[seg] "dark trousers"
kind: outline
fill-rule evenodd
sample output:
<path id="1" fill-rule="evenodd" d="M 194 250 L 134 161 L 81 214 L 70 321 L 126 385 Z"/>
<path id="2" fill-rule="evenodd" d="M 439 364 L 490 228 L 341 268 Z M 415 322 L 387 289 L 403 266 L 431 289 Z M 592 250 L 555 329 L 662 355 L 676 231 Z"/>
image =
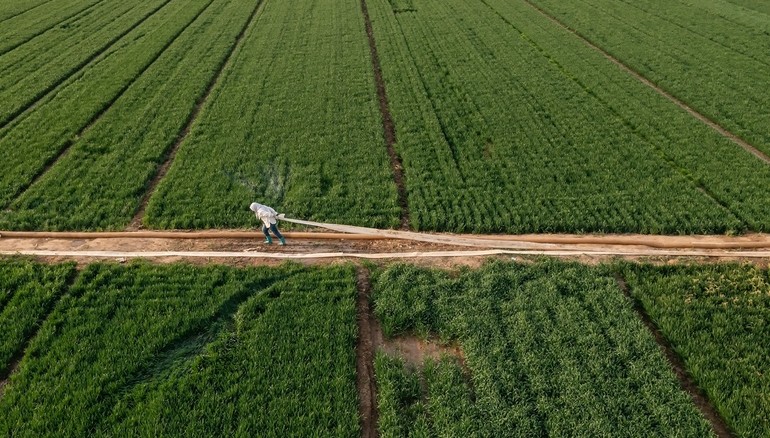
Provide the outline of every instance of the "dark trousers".
<path id="1" fill-rule="evenodd" d="M 276 224 L 271 224 L 269 228 L 263 223 L 262 228 L 263 234 L 267 237 L 269 237 L 269 232 L 268 230 L 272 231 L 274 235 L 280 239 L 284 238 L 278 230 Z"/>

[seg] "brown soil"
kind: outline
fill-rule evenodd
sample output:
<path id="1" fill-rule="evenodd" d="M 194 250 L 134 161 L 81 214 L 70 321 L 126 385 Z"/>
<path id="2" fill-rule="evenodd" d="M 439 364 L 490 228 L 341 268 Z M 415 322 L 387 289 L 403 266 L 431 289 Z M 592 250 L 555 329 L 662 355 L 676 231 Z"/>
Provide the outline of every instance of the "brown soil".
<path id="1" fill-rule="evenodd" d="M 212 91 L 219 81 L 222 74 L 227 68 L 231 64 L 232 56 L 240 45 L 247 30 L 252 24 L 259 10 L 263 8 L 265 1 L 260 1 L 255 7 L 236 38 L 235 42 L 207 86 L 205 91 L 197 100 L 193 110 L 189 116 L 183 128 L 178 135 L 176 141 L 166 154 L 163 162 L 158 168 L 155 175 L 150 182 L 146 189 L 145 193 L 140 202 L 138 209 L 128 228 L 130 230 L 134 230 L 141 229 L 143 219 L 148 202 L 160 181 L 164 178 L 174 160 L 180 146 L 189 133 L 192 126 Z"/>
<path id="2" fill-rule="evenodd" d="M 639 81 L 652 89 L 675 104 L 695 118 L 708 126 L 723 136 L 729 139 L 765 163 L 770 164 L 770 157 L 733 133 L 729 131 L 708 117 L 702 114 L 660 87 L 600 47 L 596 45 L 582 35 L 576 30 L 563 23 L 555 17 L 543 9 L 527 0 L 524 0 L 527 4 L 554 23 L 577 37 L 586 45 L 600 53 L 606 58 Z"/>
<path id="3" fill-rule="evenodd" d="M 377 403 L 377 392 L 373 365 L 374 353 L 374 336 L 372 324 L 374 319 L 369 306 L 370 283 L 368 270 L 364 268 L 358 268 L 357 275 L 358 294 L 357 301 L 357 316 L 359 333 L 356 348 L 356 367 L 357 385 L 360 403 L 359 408 L 361 418 L 362 434 L 363 438 L 374 438 L 378 436 L 377 425 L 378 416 Z"/>
<path id="4" fill-rule="evenodd" d="M 668 341 L 663 335 L 639 302 L 631 295 L 630 290 L 624 278 L 617 276 L 616 279 L 618 284 L 624 295 L 632 301 L 634 309 L 643 323 L 653 335 L 656 341 L 663 352 L 681 385 L 682 389 L 688 393 L 696 406 L 704 417 L 709 421 L 715 434 L 721 438 L 726 438 L 734 436 L 724 420 L 711 403 L 708 398 L 700 389 L 686 370 L 686 366 L 681 358 L 674 350 Z"/>
<path id="5" fill-rule="evenodd" d="M 398 195 L 398 202 L 401 209 L 401 229 L 405 230 L 409 230 L 409 212 L 404 173 L 402 162 L 400 157 L 395 150 L 396 136 L 394 123 L 389 108 L 387 96 L 372 26 L 368 12 L 366 0 L 361 0 L 361 7 L 365 23 L 365 28 L 370 48 L 371 59 L 377 93 L 382 121 L 387 150 L 390 160 Z"/>

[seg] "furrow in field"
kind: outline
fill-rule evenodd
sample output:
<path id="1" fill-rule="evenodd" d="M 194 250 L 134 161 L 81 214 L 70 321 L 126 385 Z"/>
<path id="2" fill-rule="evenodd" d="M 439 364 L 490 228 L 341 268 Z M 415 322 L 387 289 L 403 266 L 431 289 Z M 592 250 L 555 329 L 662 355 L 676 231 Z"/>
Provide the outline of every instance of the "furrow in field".
<path id="1" fill-rule="evenodd" d="M 378 420 L 377 397 L 377 391 L 374 372 L 374 355 L 375 347 L 372 323 L 374 316 L 370 308 L 370 274 L 367 268 L 359 267 L 356 272 L 358 293 L 356 303 L 356 308 L 358 328 L 358 335 L 356 343 L 356 383 L 359 400 L 359 413 L 363 438 L 375 438 L 379 436 L 377 426 Z"/>
<path id="2" fill-rule="evenodd" d="M 626 281 L 621 275 L 617 273 L 616 278 L 618 286 L 631 303 L 640 320 L 652 334 L 677 378 L 683 390 L 687 392 L 693 400 L 696 407 L 700 410 L 703 417 L 709 421 L 714 432 L 719 438 L 728 438 L 734 436 L 719 413 L 694 381 L 688 372 L 683 361 L 673 348 L 638 300 L 634 298 Z"/>
<path id="3" fill-rule="evenodd" d="M 400 213 L 398 195 L 383 138 L 383 133 L 361 6 L 358 0 L 329 1 L 312 0 L 305 2 L 268 2 L 253 31 L 245 36 L 242 48 L 201 113 L 168 172 L 149 201 L 145 218 L 146 225 L 163 228 L 238 227 L 253 225 L 254 217 L 248 213 L 249 202 L 258 201 L 301 217 L 364 225 L 398 227 Z"/>
<path id="4" fill-rule="evenodd" d="M 54 4 L 47 4 L 44 11 L 39 14 L 32 10 L 5 21 L 0 31 L 0 56 L 22 45 L 40 35 L 66 23 L 70 19 L 86 13 L 97 5 L 107 0 L 82 0 L 74 2 L 59 0 Z"/>
<path id="5" fill-rule="evenodd" d="M 398 194 L 398 202 L 401 209 L 401 216 L 400 221 L 401 229 L 405 230 L 409 229 L 409 222 L 408 199 L 407 195 L 402 162 L 394 147 L 396 140 L 395 129 L 388 105 L 388 99 L 387 94 L 382 76 L 382 71 L 376 44 L 366 2 L 366 0 L 361 0 L 361 6 L 365 24 L 365 29 L 369 44 L 376 90 L 380 106 L 380 111 L 382 119 L 385 142 L 394 176 L 394 181 L 396 185 Z"/>
<path id="6" fill-rule="evenodd" d="M 214 88 L 219 82 L 220 78 L 230 65 L 234 53 L 238 52 L 244 36 L 250 27 L 255 22 L 255 18 L 264 5 L 265 0 L 260 0 L 259 5 L 253 11 L 236 38 L 235 42 L 220 65 L 208 84 L 204 93 L 197 101 L 194 108 L 176 140 L 164 157 L 162 161 L 149 183 L 139 203 L 139 206 L 130 223 L 129 229 L 138 229 L 142 227 L 144 216 L 148 201 L 155 191 L 158 184 L 164 178 L 172 164 L 178 150 L 181 145 L 187 137 L 201 110 L 206 103 Z"/>
<path id="7" fill-rule="evenodd" d="M 95 19 L 97 27 L 92 32 L 88 22 L 84 34 L 75 36 L 75 43 L 73 47 L 60 53 L 55 48 L 43 46 L 42 51 L 33 57 L 36 70 L 26 72 L 23 64 L 12 61 L 14 67 L 13 74 L 6 74 L 0 85 L 0 97 L 5 103 L 0 110 L 0 130 L 18 116 L 32 109 L 48 94 L 53 92 L 72 77 L 106 52 L 113 46 L 169 3 L 171 0 L 146 3 L 147 9 L 141 8 L 126 11 L 115 18 L 117 26 L 112 26 L 113 22 L 103 23 Z M 108 4 L 109 8 L 107 12 L 118 8 Z M 94 32 L 101 38 L 97 39 L 93 37 Z M 131 11 L 139 17 L 129 16 Z M 53 55 L 59 55 L 52 59 L 47 59 Z"/>
<path id="8" fill-rule="evenodd" d="M 21 121 L 8 129 L 0 141 L 0 149 L 15 150 L 0 165 L 4 171 L 0 179 L 0 205 L 6 206 L 41 176 L 78 138 L 86 133 L 130 87 L 212 3 L 212 0 L 196 0 L 195 3 L 185 5 L 178 1 L 173 1 L 127 35 L 117 44 L 112 47 L 90 67 L 82 70 L 54 95 L 42 102 Z"/>

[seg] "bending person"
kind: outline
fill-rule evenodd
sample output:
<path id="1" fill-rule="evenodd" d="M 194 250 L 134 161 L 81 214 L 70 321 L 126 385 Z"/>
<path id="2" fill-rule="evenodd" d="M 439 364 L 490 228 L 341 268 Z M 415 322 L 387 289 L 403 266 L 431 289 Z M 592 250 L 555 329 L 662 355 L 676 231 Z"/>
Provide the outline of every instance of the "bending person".
<path id="1" fill-rule="evenodd" d="M 266 239 L 264 244 L 272 244 L 272 239 L 268 231 L 272 231 L 275 236 L 280 240 L 280 245 L 285 245 L 286 243 L 284 238 L 279 231 L 276 225 L 278 213 L 270 207 L 254 202 L 250 204 L 250 210 L 254 212 L 257 218 L 262 221 L 262 230 Z"/>

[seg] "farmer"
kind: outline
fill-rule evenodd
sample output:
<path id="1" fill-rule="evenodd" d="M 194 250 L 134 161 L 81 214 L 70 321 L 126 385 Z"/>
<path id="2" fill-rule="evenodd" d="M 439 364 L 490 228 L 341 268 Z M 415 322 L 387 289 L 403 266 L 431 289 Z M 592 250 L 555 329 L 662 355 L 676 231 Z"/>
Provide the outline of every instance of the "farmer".
<path id="1" fill-rule="evenodd" d="M 275 210 L 268 206 L 254 202 L 250 204 L 250 210 L 254 212 L 257 218 L 262 221 L 262 230 L 266 239 L 264 244 L 272 244 L 272 239 L 269 234 L 269 230 L 272 230 L 273 234 L 280 240 L 280 245 L 285 245 L 285 240 L 277 228 L 276 224 L 278 215 Z"/>

